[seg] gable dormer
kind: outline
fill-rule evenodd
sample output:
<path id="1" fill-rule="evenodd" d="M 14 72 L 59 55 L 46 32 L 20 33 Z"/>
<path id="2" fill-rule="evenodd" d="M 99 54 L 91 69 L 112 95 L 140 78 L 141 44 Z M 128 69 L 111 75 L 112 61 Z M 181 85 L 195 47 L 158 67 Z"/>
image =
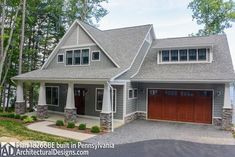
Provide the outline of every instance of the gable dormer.
<path id="1" fill-rule="evenodd" d="M 47 62 L 43 65 L 43 69 L 59 68 L 68 67 L 85 67 L 83 66 L 94 68 L 117 67 L 116 66 L 112 59 L 107 54 L 104 50 L 95 40 L 89 33 L 89 32 L 82 27 L 78 21 L 75 21 L 73 24 L 66 33 L 52 53 L 49 57 Z M 97 29 L 97 31 L 101 31 L 99 30 Z"/>

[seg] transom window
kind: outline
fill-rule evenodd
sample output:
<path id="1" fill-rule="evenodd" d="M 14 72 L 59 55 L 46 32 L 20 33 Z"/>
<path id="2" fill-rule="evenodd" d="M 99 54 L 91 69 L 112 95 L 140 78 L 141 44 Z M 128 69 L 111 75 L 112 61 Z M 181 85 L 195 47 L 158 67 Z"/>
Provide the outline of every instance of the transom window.
<path id="1" fill-rule="evenodd" d="M 88 65 L 89 63 L 89 49 L 76 49 L 74 50 L 70 50 L 66 51 L 66 65 Z"/>
<path id="2" fill-rule="evenodd" d="M 104 89 L 102 88 L 97 88 L 96 91 L 96 101 L 95 99 L 96 103 L 96 111 L 101 111 L 102 109 L 103 99 L 103 95 Z M 113 112 L 116 112 L 116 97 L 117 93 L 116 89 L 113 89 L 113 99 L 110 100 L 113 100 Z M 112 98 L 112 91 L 110 91 L 110 95 Z"/>
<path id="3" fill-rule="evenodd" d="M 48 105 L 52 105 L 57 106 L 59 105 L 59 87 L 55 86 L 46 86 L 46 102 Z"/>
<path id="4" fill-rule="evenodd" d="M 165 63 L 172 62 L 192 62 L 203 61 L 207 61 L 207 63 L 210 59 L 208 58 L 210 57 L 209 52 L 210 49 L 208 48 L 192 48 L 190 49 L 180 49 L 164 50 L 160 50 L 159 53 L 159 62 L 163 62 L 161 63 L 167 62 Z"/>

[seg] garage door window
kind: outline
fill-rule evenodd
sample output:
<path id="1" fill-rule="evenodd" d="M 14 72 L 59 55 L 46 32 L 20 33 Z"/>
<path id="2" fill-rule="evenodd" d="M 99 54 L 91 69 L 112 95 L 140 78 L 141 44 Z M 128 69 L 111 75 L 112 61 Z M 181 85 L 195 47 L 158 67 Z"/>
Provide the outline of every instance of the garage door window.
<path id="1" fill-rule="evenodd" d="M 180 94 L 182 96 L 193 96 L 193 92 L 191 91 L 181 91 Z"/>
<path id="2" fill-rule="evenodd" d="M 177 91 L 175 90 L 166 90 L 165 93 L 165 95 L 170 96 L 177 96 Z"/>
<path id="3" fill-rule="evenodd" d="M 150 88 L 149 93 L 150 96 L 159 95 L 159 91 L 156 89 L 151 89 Z"/>

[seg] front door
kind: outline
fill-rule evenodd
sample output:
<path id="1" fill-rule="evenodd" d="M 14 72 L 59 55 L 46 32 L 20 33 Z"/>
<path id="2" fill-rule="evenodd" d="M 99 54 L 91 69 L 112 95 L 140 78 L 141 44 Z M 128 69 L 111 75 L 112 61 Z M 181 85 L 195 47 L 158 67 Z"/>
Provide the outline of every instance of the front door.
<path id="1" fill-rule="evenodd" d="M 86 114 L 85 113 L 85 89 L 83 88 L 75 88 L 74 90 L 75 102 L 75 106 L 77 109 L 77 114 L 82 115 Z"/>

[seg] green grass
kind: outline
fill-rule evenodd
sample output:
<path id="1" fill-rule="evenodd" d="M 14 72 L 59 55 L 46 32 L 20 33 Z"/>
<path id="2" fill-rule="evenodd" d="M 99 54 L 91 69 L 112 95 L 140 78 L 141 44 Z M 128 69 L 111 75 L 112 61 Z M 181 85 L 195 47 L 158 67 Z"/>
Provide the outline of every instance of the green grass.
<path id="1" fill-rule="evenodd" d="M 12 120 L 4 119 L 0 119 L 0 137 L 4 136 L 8 137 L 12 137 L 16 138 L 20 140 L 32 140 L 39 141 L 54 142 L 63 143 L 70 142 L 74 143 L 78 141 L 70 139 L 69 139 L 57 136 L 55 136 L 30 130 L 21 122 L 16 121 Z"/>

